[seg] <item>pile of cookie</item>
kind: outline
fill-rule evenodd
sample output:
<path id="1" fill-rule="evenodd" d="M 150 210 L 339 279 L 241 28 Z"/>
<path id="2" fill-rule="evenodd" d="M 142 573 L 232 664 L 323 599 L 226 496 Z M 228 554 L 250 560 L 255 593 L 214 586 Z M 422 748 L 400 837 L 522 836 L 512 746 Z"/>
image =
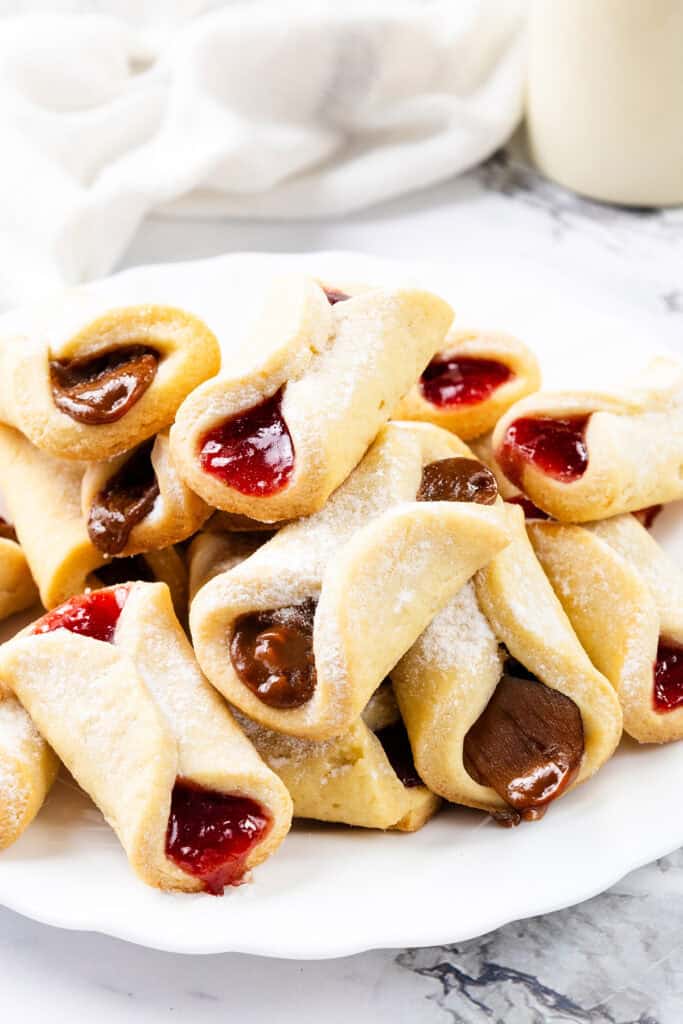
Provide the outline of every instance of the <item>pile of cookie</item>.
<path id="1" fill-rule="evenodd" d="M 0 648 L 0 848 L 16 841 L 40 809 L 62 762 L 101 810 L 142 880 L 163 889 L 220 893 L 277 849 L 295 817 L 410 832 L 423 826 L 445 801 L 485 810 L 505 826 L 542 817 L 550 803 L 593 775 L 612 756 L 624 730 L 641 743 L 683 738 L 683 576 L 647 531 L 656 506 L 683 498 L 683 368 L 673 360 L 655 359 L 628 393 L 543 392 L 537 360 L 522 342 L 504 333 L 455 329 L 450 305 L 426 290 L 326 284 L 296 273 L 264 285 L 263 309 L 237 361 L 221 360 L 220 344 L 204 321 L 179 309 L 156 305 L 107 308 L 81 292 L 15 318 L 0 334 L 0 490 L 7 519 L 0 521 L 0 617 L 43 603 L 44 612 Z"/>

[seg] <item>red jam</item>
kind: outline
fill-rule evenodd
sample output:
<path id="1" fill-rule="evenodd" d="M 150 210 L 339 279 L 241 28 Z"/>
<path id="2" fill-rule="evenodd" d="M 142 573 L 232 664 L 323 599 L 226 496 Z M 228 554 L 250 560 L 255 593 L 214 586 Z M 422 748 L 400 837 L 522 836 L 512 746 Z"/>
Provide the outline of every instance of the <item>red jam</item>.
<path id="1" fill-rule="evenodd" d="M 231 418 L 207 433 L 202 440 L 199 456 L 202 469 L 242 494 L 253 496 L 268 496 L 280 492 L 287 484 L 294 469 L 294 448 L 290 433 L 281 412 L 282 390 L 242 414 Z"/>
<path id="2" fill-rule="evenodd" d="M 683 705 L 683 646 L 672 641 L 661 638 L 659 642 L 656 661 L 654 667 L 654 692 L 653 696 L 655 710 L 662 713 L 674 710 Z"/>
<path id="3" fill-rule="evenodd" d="M 566 483 L 571 483 L 582 476 L 588 466 L 588 451 L 585 438 L 588 416 L 559 419 L 547 417 L 520 418 L 509 425 L 497 455 L 498 460 L 506 477 L 520 487 L 523 463 L 531 463 L 551 478 Z"/>
<path id="4" fill-rule="evenodd" d="M 525 495 L 520 494 L 507 499 L 508 503 L 520 506 L 524 510 L 525 519 L 530 520 L 546 520 L 551 519 L 549 515 L 540 509 Z"/>
<path id="5" fill-rule="evenodd" d="M 350 297 L 347 293 L 337 289 L 328 288 L 324 287 L 323 290 L 331 306 L 339 302 L 347 301 Z"/>
<path id="6" fill-rule="evenodd" d="M 129 592 L 128 586 L 118 586 L 113 588 L 76 596 L 42 617 L 36 624 L 32 632 L 36 634 L 48 633 L 61 628 L 80 635 L 105 642 L 112 642 L 118 621 Z"/>
<path id="7" fill-rule="evenodd" d="M 639 510 L 633 513 L 646 529 L 650 529 L 658 516 L 662 509 L 662 504 L 656 504 Z"/>
<path id="8" fill-rule="evenodd" d="M 237 885 L 241 883 L 246 869 L 246 860 L 253 849 L 267 835 L 271 822 L 269 816 L 259 804 L 249 798 L 233 795 L 228 795 L 205 789 L 185 779 L 177 778 L 173 791 L 166 841 L 166 855 L 182 870 L 202 880 L 206 892 L 221 896 L 226 885 Z"/>
<path id="9" fill-rule="evenodd" d="M 432 404 L 439 407 L 458 405 L 469 405 L 485 401 L 499 387 L 511 379 L 513 375 L 509 367 L 497 361 L 473 357 L 457 356 L 442 358 L 436 356 L 422 374 L 420 385 L 424 398 Z"/>

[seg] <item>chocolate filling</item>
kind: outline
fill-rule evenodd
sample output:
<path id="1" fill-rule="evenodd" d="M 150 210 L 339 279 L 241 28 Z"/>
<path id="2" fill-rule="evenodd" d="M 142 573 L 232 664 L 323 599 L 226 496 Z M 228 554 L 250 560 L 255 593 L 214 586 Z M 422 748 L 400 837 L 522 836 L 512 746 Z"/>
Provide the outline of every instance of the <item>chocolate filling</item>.
<path id="1" fill-rule="evenodd" d="M 493 788 L 511 809 L 494 815 L 504 825 L 518 824 L 520 819 L 533 820 L 542 816 L 550 802 L 562 793 L 577 776 L 584 750 L 583 724 L 579 709 L 571 699 L 543 684 L 512 658 L 506 662 L 504 673 L 487 706 L 465 737 L 463 757 L 466 770 L 477 783 Z"/>
<path id="2" fill-rule="evenodd" d="M 0 517 L 0 538 L 17 541 L 17 536 L 13 526 L 2 517 Z"/>
<path id="3" fill-rule="evenodd" d="M 107 482 L 103 489 L 96 496 L 89 512 L 87 527 L 91 541 L 98 549 L 108 555 L 117 555 L 125 548 L 133 528 L 149 514 L 159 494 L 159 486 L 151 461 L 151 456 L 154 440 L 150 439 L 139 447 L 133 454 Z"/>
<path id="4" fill-rule="evenodd" d="M 144 346 L 138 345 L 119 349 L 97 356 L 50 362 L 50 372 L 53 401 L 60 411 L 75 421 L 89 425 L 100 425 L 113 423 L 121 419 L 142 396 L 151 385 L 156 375 L 159 359 L 159 353 Z"/>
<path id="5" fill-rule="evenodd" d="M 106 587 L 134 581 L 155 582 L 157 578 L 143 554 L 130 557 L 116 558 L 97 569 L 96 574 L 100 582 Z"/>
<path id="6" fill-rule="evenodd" d="M 454 457 L 436 461 L 424 467 L 420 487 L 417 494 L 417 501 L 449 501 L 472 502 L 489 505 L 494 503 L 498 495 L 497 483 L 494 474 L 478 460 L 464 457 Z"/>
<path id="7" fill-rule="evenodd" d="M 403 721 L 399 720 L 378 730 L 375 734 L 381 744 L 394 772 L 405 787 L 409 788 L 424 785 L 416 770 L 407 732 Z"/>
<path id="8" fill-rule="evenodd" d="M 302 706 L 311 698 L 317 683 L 313 647 L 313 626 L 316 602 L 309 598 L 299 605 L 243 615 L 237 619 L 230 645 L 231 660 L 238 677 L 265 705 L 278 709 L 290 709 Z"/>

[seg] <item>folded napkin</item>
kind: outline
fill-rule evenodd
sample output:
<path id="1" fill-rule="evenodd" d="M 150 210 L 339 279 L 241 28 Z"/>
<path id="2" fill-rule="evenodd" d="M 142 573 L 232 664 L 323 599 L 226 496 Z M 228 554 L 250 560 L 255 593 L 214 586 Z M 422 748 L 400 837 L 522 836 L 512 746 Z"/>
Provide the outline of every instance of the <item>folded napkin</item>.
<path id="1" fill-rule="evenodd" d="M 430 0 L 408 3 L 232 3 L 222 6 L 200 0 L 154 3 L 157 18 L 126 17 L 124 8 L 149 7 L 144 4 L 109 4 L 119 14 L 75 15 L 25 14 L 0 20 L 0 307 L 28 300 L 58 287 L 103 275 L 117 262 L 145 215 L 163 206 L 165 212 L 247 217 L 302 218 L 339 215 L 451 176 L 483 160 L 513 132 L 522 107 L 524 0 Z"/>

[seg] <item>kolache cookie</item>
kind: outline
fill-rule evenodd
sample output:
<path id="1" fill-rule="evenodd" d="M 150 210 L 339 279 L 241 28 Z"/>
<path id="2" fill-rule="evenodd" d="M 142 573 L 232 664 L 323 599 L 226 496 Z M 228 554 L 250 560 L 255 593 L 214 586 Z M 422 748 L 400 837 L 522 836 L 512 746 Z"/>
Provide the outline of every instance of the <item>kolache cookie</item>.
<path id="1" fill-rule="evenodd" d="M 508 542 L 502 509 L 492 505 L 498 495 L 492 473 L 462 453 L 469 450 L 453 435 L 427 424 L 390 423 L 384 428 L 359 466 L 316 515 L 286 526 L 238 566 L 213 578 L 195 595 L 190 612 L 191 632 L 200 664 L 211 682 L 247 716 L 275 731 L 319 741 L 340 735 L 356 721 L 369 699 L 440 608 L 473 573 Z M 466 503 L 456 498 L 476 488 L 481 503 Z"/>
<path id="2" fill-rule="evenodd" d="M 181 406 L 171 433 L 171 448 L 179 470 L 190 487 L 213 507 L 268 524 L 315 513 L 356 466 L 379 431 L 442 342 L 454 314 L 446 302 L 427 292 L 408 289 L 370 289 L 334 302 L 316 281 L 298 274 L 275 281 L 266 297 L 264 309 L 244 347 L 243 366 L 231 365 L 229 377 L 223 374 L 199 387 Z"/>
<path id="3" fill-rule="evenodd" d="M 410 740 L 417 771 L 429 788 L 450 801 L 489 811 L 506 825 L 540 817 L 555 798 L 594 774 L 613 755 L 622 731 L 622 712 L 611 685 L 591 664 L 535 556 L 526 534 L 522 510 L 509 506 L 505 510 L 513 540 L 479 571 L 473 581 L 453 596 L 390 675 Z"/>
<path id="4" fill-rule="evenodd" d="M 226 885 L 238 884 L 249 871 L 276 850 L 291 825 L 291 801 L 283 783 L 262 761 L 220 698 L 203 676 L 174 612 L 166 585 L 136 582 L 81 595 L 52 611 L 0 649 L 0 673 L 81 787 L 90 795 L 116 833 L 133 868 L 147 884 L 163 889 L 220 893 Z"/>
<path id="5" fill-rule="evenodd" d="M 170 425 L 181 402 L 197 386 L 218 371 L 221 362 L 218 341 L 203 322 L 185 311 L 164 306 L 142 305 L 112 309 L 76 290 L 38 309 L 14 315 L 0 332 L 0 420 L 24 433 L 33 444 L 55 456 L 71 460 L 98 460 L 110 458 L 129 450 Z"/>
<path id="6" fill-rule="evenodd" d="M 359 827 L 413 831 L 419 829 L 438 809 L 441 801 L 423 785 L 415 770 L 408 739 L 388 680 L 373 694 L 361 717 L 339 737 L 319 742 L 288 736 L 267 728 L 236 711 L 237 720 L 262 757 L 284 782 L 292 798 L 295 817 L 342 823 Z M 188 552 L 191 589 L 195 593 L 210 579 L 239 565 L 265 541 L 258 534 L 208 533 L 198 534 Z"/>
<path id="7" fill-rule="evenodd" d="M 52 608 L 85 589 L 132 579 L 161 580 L 168 584 L 173 594 L 175 607 L 184 615 L 187 602 L 187 572 L 179 555 L 171 548 L 147 552 L 128 558 L 109 558 L 107 554 L 92 543 L 82 509 L 83 464 L 59 460 L 35 447 L 21 433 L 0 424 L 0 485 L 25 557 L 38 587 L 41 601 L 46 608 Z"/>
<path id="8" fill-rule="evenodd" d="M 683 498 L 683 368 L 675 359 L 657 358 L 642 375 L 639 386 L 618 396 L 596 392 L 537 392 L 512 407 L 497 424 L 493 437 L 493 453 L 504 474 L 538 507 L 557 520 L 568 522 L 586 522 Z"/>
<path id="9" fill-rule="evenodd" d="M 5 849 L 14 843 L 31 823 L 42 806 L 57 774 L 59 763 L 54 753 L 38 732 L 27 713 L 13 694 L 4 685 L 0 683 L 0 850 Z"/>
<path id="10" fill-rule="evenodd" d="M 541 384 L 540 370 L 536 358 L 526 345 L 511 335 L 496 331 L 452 329 L 447 336 L 443 349 L 435 355 L 398 407 L 394 417 L 399 419 L 427 421 L 451 431 L 467 442 L 489 432 L 505 411 L 522 398 L 537 390 Z"/>
<path id="11" fill-rule="evenodd" d="M 625 730 L 639 742 L 665 742 L 683 738 L 683 574 L 635 517 L 628 514 L 582 526 L 553 523 L 529 523 L 529 534 L 538 556 L 583 645 L 596 667 L 611 681 L 623 708 Z"/>
<path id="12" fill-rule="evenodd" d="M 14 529 L 4 518 L 0 516 L 0 621 L 35 604 L 38 599 L 38 592 L 25 556 L 17 541 Z"/>
<path id="13" fill-rule="evenodd" d="M 174 545 L 195 534 L 213 512 L 181 479 L 171 457 L 168 432 L 164 431 L 132 451 L 111 460 L 90 464 L 84 473 L 81 490 L 82 512 L 91 542 L 106 555 L 126 557 Z"/>

